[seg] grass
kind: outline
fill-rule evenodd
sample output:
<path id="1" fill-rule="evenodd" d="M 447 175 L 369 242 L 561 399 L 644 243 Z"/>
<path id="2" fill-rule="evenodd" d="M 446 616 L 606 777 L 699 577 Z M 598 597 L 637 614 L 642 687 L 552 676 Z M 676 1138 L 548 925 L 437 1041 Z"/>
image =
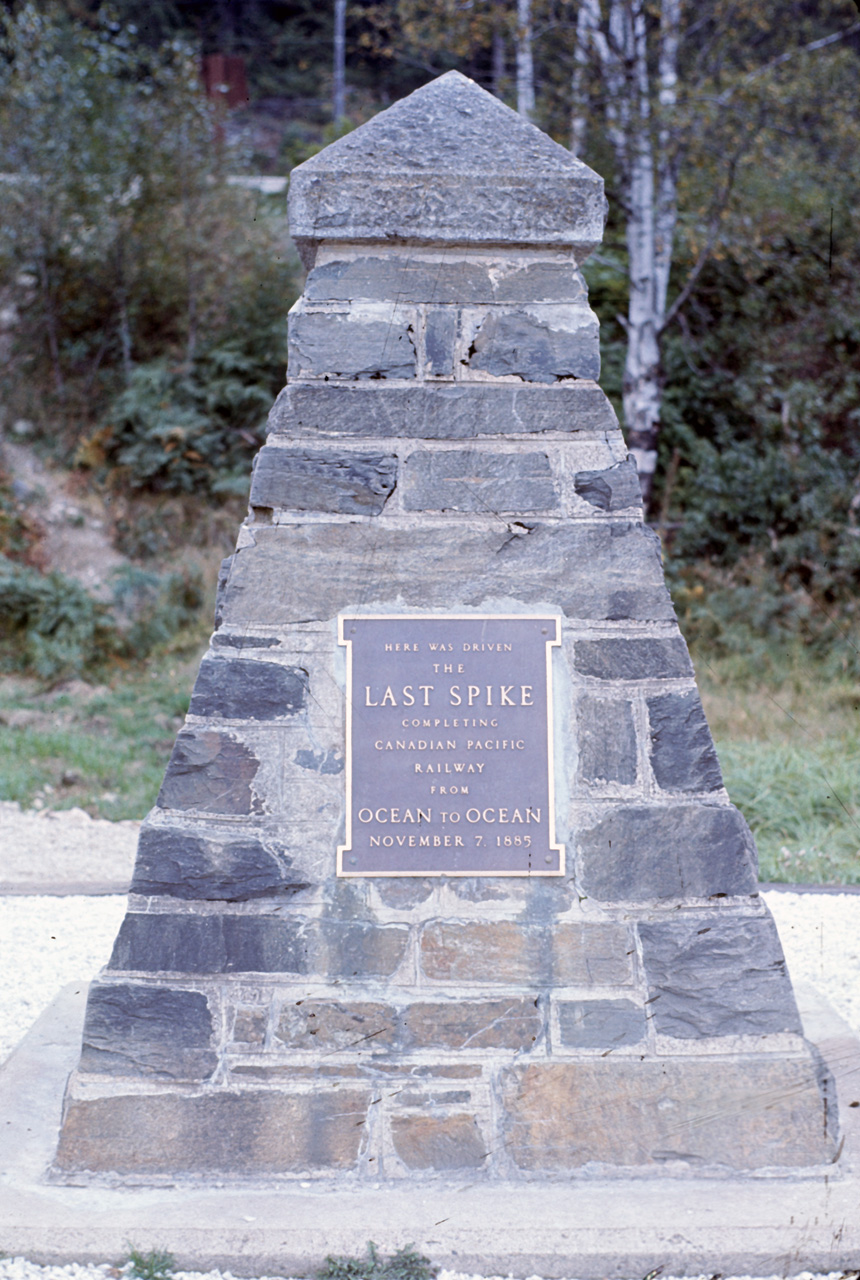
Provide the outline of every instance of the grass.
<path id="1" fill-rule="evenodd" d="M 369 1240 L 365 1257 L 328 1255 L 322 1268 L 316 1272 L 317 1280 L 435 1280 L 439 1267 L 431 1263 L 430 1259 L 416 1252 L 411 1245 L 407 1245 L 388 1257 L 380 1254 L 375 1243 Z"/>
<path id="2" fill-rule="evenodd" d="M 162 1249 L 154 1249 L 148 1252 L 144 1252 L 130 1246 L 129 1260 L 126 1265 L 128 1275 L 136 1280 L 171 1280 L 175 1269 L 175 1257 L 169 1252 Z"/>
<path id="3" fill-rule="evenodd" d="M 860 885 L 860 683 L 813 659 L 800 649 L 771 654 L 766 663 L 736 657 L 715 659 L 702 652 L 693 655 L 705 707 L 730 795 L 749 822 L 759 847 L 761 879 L 767 881 Z"/>
<path id="4" fill-rule="evenodd" d="M 200 655 L 198 647 L 193 654 L 168 654 L 134 671 L 117 671 L 108 684 L 94 687 L 76 679 L 47 692 L 35 680 L 4 678 L 0 694 L 0 799 L 17 801 L 24 807 L 63 809 L 77 806 L 96 816 L 115 819 L 143 817 L 155 800 L 176 733 L 183 721 Z"/>

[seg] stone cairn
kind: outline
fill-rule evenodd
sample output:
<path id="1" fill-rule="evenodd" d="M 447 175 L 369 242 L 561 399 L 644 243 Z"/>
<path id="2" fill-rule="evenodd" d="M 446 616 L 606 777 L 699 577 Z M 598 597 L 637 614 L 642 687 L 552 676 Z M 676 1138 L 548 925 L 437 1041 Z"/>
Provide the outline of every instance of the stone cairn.
<path id="1" fill-rule="evenodd" d="M 68 1085 L 54 1176 L 72 1180 L 107 1174 L 148 1183 L 175 1176 L 398 1179 L 460 1174 L 506 1179 L 635 1168 L 683 1171 L 804 1167 L 832 1161 L 836 1136 L 832 1084 L 803 1035 L 775 926 L 757 893 L 756 850 L 746 823 L 729 801 L 663 575 L 657 537 L 644 525 L 637 480 L 612 408 L 598 385 L 598 329 L 579 267 L 600 241 L 606 206 L 599 176 L 472 82 L 453 71 L 412 94 L 292 172 L 290 226 L 310 274 L 290 317 L 289 372 L 253 473 L 249 514 L 221 577 L 215 629 L 155 807 L 143 825 L 129 906 L 109 963 L 90 990 L 80 1062 Z M 344 648 L 338 642 L 338 616 L 557 616 L 561 643 L 555 651 L 555 834 L 566 850 L 565 874 L 337 875 L 346 815 Z"/>

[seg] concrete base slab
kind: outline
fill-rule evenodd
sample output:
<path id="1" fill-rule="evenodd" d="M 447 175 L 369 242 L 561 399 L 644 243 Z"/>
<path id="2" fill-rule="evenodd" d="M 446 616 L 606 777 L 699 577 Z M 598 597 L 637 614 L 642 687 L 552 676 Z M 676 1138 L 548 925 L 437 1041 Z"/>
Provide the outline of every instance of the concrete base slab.
<path id="1" fill-rule="evenodd" d="M 0 1072 L 0 1251 L 42 1262 L 113 1261 L 127 1255 L 129 1247 L 171 1249 L 183 1269 L 229 1268 L 237 1275 L 308 1275 L 327 1254 L 361 1254 L 370 1238 L 385 1252 L 409 1243 L 450 1269 L 488 1274 L 583 1278 L 641 1276 L 659 1266 L 668 1274 L 790 1274 L 857 1269 L 860 1259 L 860 1043 L 813 989 L 798 991 L 806 1034 L 824 1055 L 836 1079 L 844 1135 L 838 1163 L 814 1174 L 712 1178 L 623 1177 L 509 1184 L 454 1179 L 421 1184 L 352 1188 L 342 1182 L 272 1187 L 176 1184 L 155 1189 L 51 1185 L 44 1176 L 56 1146 L 64 1085 L 79 1053 L 86 987 L 69 986 L 34 1027 Z"/>

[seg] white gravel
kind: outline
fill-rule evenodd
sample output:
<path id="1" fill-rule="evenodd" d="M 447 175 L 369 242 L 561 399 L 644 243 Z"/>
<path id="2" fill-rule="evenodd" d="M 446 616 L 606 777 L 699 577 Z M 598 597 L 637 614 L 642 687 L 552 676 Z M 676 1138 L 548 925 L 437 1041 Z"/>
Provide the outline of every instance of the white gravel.
<path id="1" fill-rule="evenodd" d="M 122 1275 L 123 1280 L 131 1274 L 125 1267 L 121 1273 L 110 1263 L 88 1266 L 73 1264 L 62 1266 L 41 1266 L 19 1258 L 0 1260 L 0 1280 L 115 1280 Z M 173 1280 L 234 1280 L 233 1272 L 214 1270 L 206 1273 L 178 1271 L 172 1273 Z M 510 1277 L 483 1277 L 479 1275 L 443 1270 L 438 1272 L 438 1280 L 510 1280 Z M 846 1275 L 855 1276 L 855 1272 L 812 1273 L 805 1271 L 799 1273 L 793 1280 L 845 1280 Z M 767 1277 L 720 1277 L 720 1280 L 785 1280 L 784 1275 L 775 1275 Z M 713 1276 L 702 1275 L 685 1280 L 714 1280 Z M 282 1277 L 261 1277 L 260 1280 L 290 1280 Z M 676 1277 L 661 1276 L 661 1280 L 680 1280 Z M 537 1275 L 527 1280 L 542 1280 Z"/>
<path id="2" fill-rule="evenodd" d="M 79 808 L 57 811 L 22 810 L 16 802 L 0 802 L 0 892 L 37 893 L 49 886 L 53 891 L 80 888 L 82 892 L 108 886 L 119 892 L 131 880 L 140 822 L 129 820 L 114 822 L 94 818 Z"/>
<path id="3" fill-rule="evenodd" d="M 126 906 L 125 896 L 86 897 L 82 896 L 22 896 L 0 897 L 0 972 L 5 975 L 0 1006 L 0 1064 L 5 1059 L 37 1018 L 66 984 L 74 982 L 87 983 L 107 961 Z"/>

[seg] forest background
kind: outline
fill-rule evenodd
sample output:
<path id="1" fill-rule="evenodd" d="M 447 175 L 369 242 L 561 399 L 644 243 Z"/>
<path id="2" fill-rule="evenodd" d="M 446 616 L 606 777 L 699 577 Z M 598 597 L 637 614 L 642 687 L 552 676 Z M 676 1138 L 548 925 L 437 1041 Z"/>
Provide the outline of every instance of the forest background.
<path id="1" fill-rule="evenodd" d="M 605 176 L 611 211 L 604 245 L 585 265 L 592 303 L 601 318 L 602 382 L 618 409 L 639 464 L 682 627 L 691 645 L 729 789 L 758 837 L 765 878 L 860 883 L 860 251 L 856 211 L 860 202 L 860 3 L 844 0 L 344 0 L 62 0 L 4 4 L 0 50 L 0 652 L 0 797 L 39 807 L 82 807 L 108 817 L 141 816 L 152 802 L 210 624 L 216 563 L 231 550 L 268 407 L 284 380 L 287 310 L 302 287 L 276 180 L 332 139 L 453 66 L 525 114 Z M 53 563 L 45 505 L 59 484 L 66 541 L 80 524 L 101 527 L 111 571 L 90 584 Z M 201 82 L 205 57 L 240 59 L 223 85 Z"/>

